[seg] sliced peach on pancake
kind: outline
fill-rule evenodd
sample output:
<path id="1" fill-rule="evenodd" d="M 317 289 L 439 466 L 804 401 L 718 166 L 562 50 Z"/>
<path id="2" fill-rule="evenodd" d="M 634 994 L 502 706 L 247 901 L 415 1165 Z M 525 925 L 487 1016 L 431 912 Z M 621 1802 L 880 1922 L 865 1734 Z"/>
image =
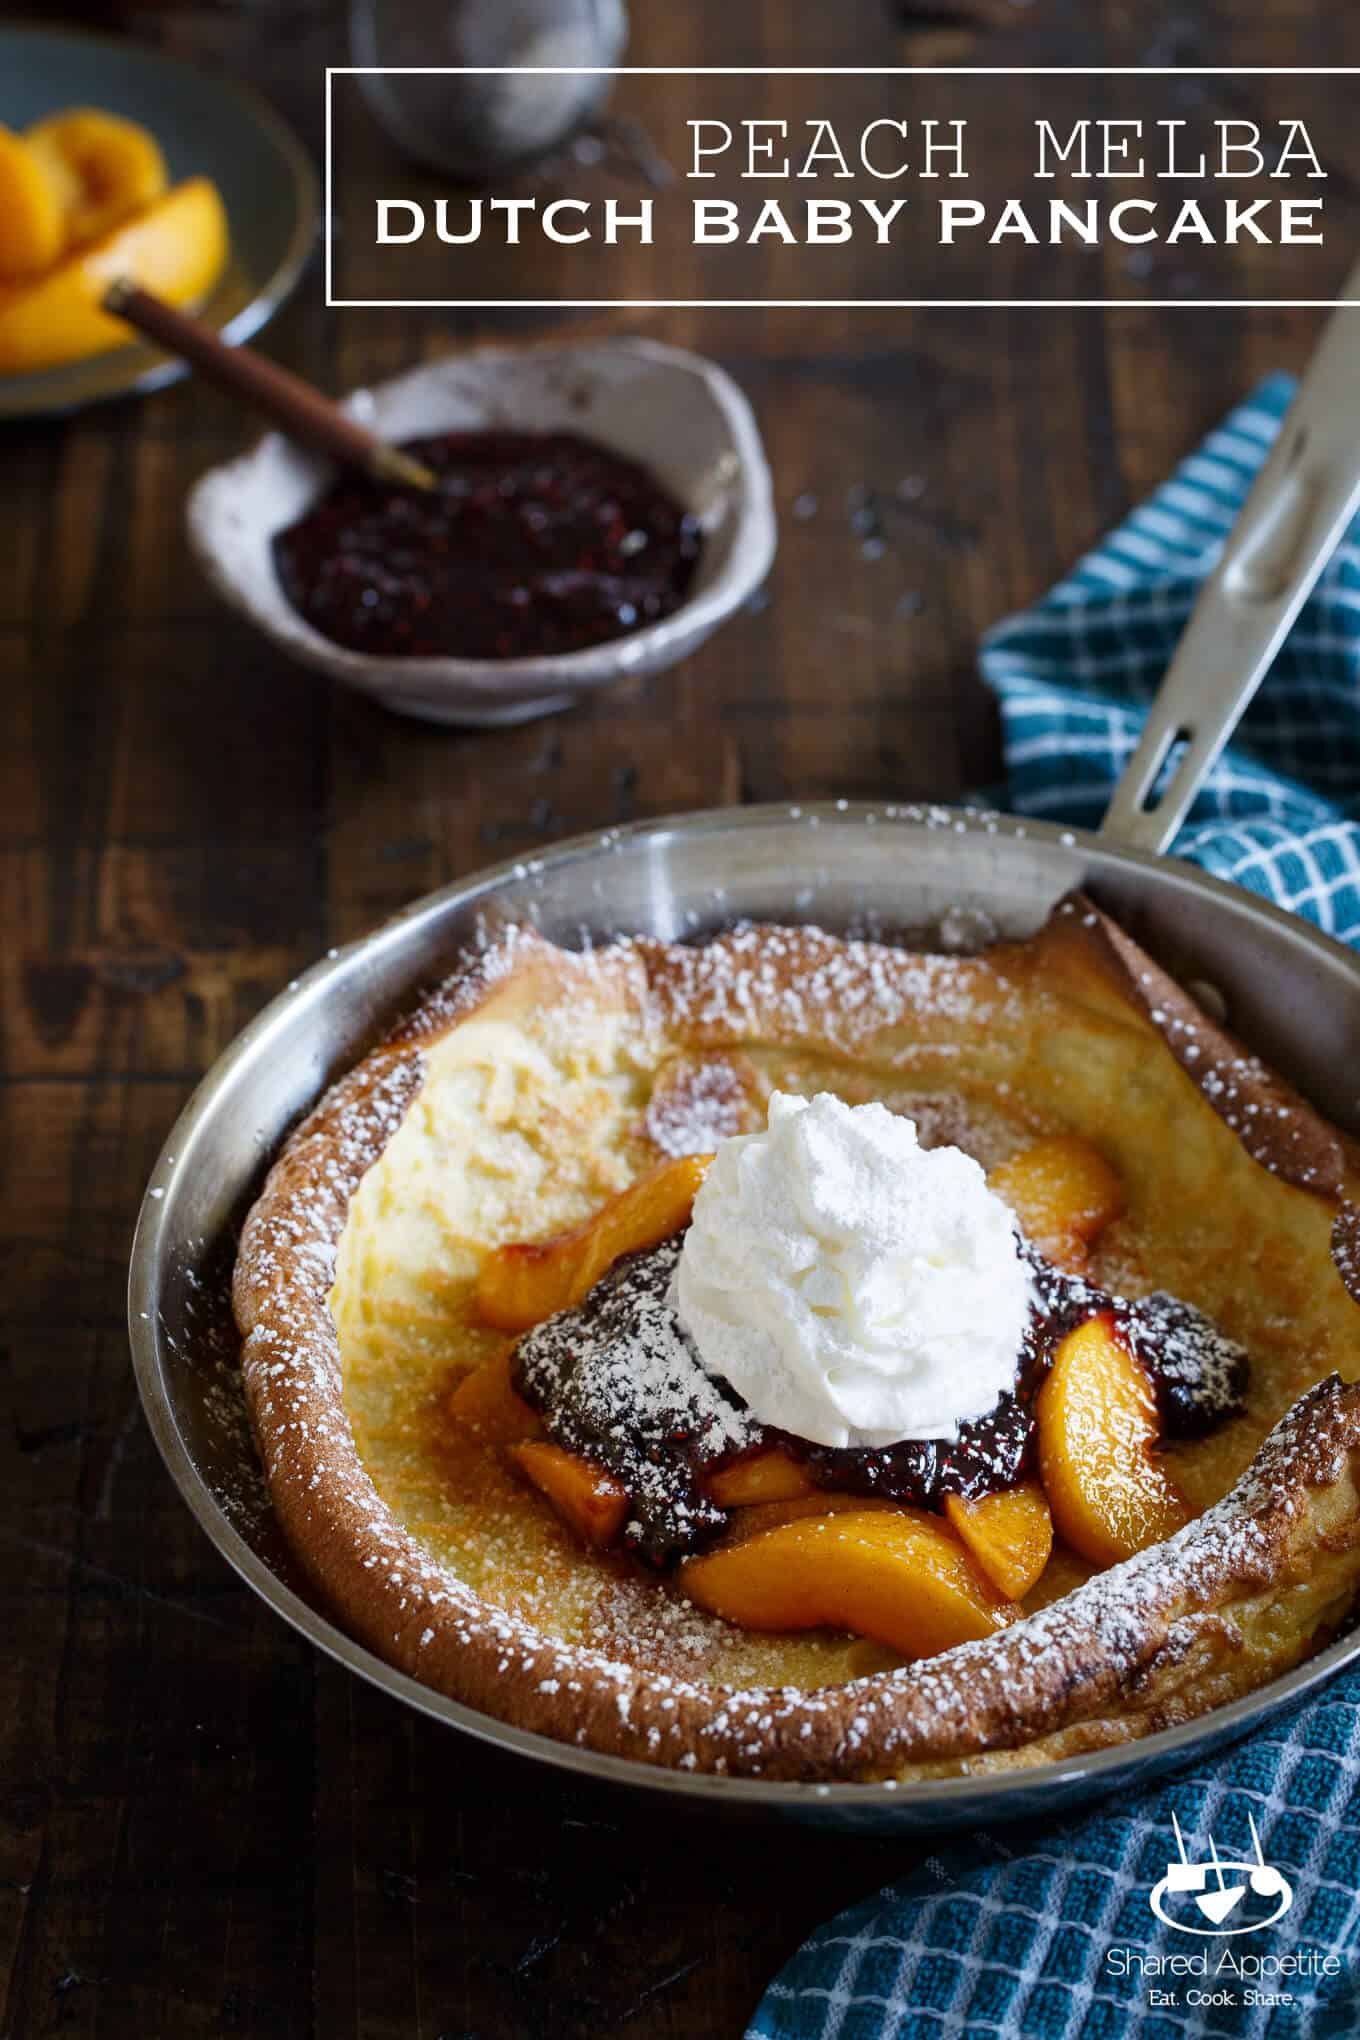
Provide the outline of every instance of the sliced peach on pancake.
<path id="1" fill-rule="evenodd" d="M 1048 1563 L 1053 1543 L 1053 1518 L 1044 1489 L 1038 1480 L 1028 1480 L 1015 1487 L 973 1500 L 954 1495 L 947 1496 L 944 1506 L 946 1519 L 966 1547 L 975 1564 L 1000 1594 L 1017 1602 L 1037 1584 Z"/>
<path id="2" fill-rule="evenodd" d="M 517 1242 L 494 1249 L 483 1264 L 477 1283 L 476 1309 L 483 1322 L 505 1332 L 520 1333 L 581 1302 L 608 1267 L 621 1256 L 657 1246 L 688 1223 L 694 1197 L 706 1173 L 712 1155 L 690 1155 L 662 1161 L 613 1198 L 581 1225 L 541 1242 Z"/>
<path id="3" fill-rule="evenodd" d="M 715 1470 L 707 1476 L 704 1484 L 709 1497 L 721 1507 L 732 1508 L 797 1499 L 815 1493 L 815 1487 L 803 1468 L 789 1453 L 777 1446 L 762 1448 Z"/>
<path id="4" fill-rule="evenodd" d="M 903 1508 L 802 1516 L 685 1562 L 678 1573 L 681 1586 L 696 1603 L 742 1628 L 776 1631 L 831 1627 L 874 1638 L 911 1658 L 927 1657 L 1006 1626 L 1020 1611 L 995 1593 L 973 1568 L 961 1543 L 934 1518 L 921 1511 Z"/>
<path id="5" fill-rule="evenodd" d="M 992 1170 L 988 1183 L 1015 1214 L 1024 1233 L 1046 1258 L 1071 1272 L 1081 1272 L 1089 1258 L 1089 1246 L 1125 1209 L 1123 1186 L 1117 1173 L 1092 1144 L 1073 1134 L 1045 1137 Z"/>
<path id="6" fill-rule="evenodd" d="M 1102 1567 L 1115 1564 L 1175 1533 L 1190 1518 L 1186 1501 L 1153 1453 L 1159 1434 L 1155 1398 L 1145 1373 L 1115 1336 L 1113 1321 L 1107 1312 L 1080 1325 L 1061 1341 L 1037 1404 L 1041 1475 L 1058 1534 L 1081 1556 Z"/>
<path id="7" fill-rule="evenodd" d="M 547 1440 L 532 1440 L 510 1446 L 510 1456 L 521 1471 L 544 1494 L 577 1537 L 591 1547 L 602 1548 L 617 1542 L 626 1521 L 629 1503 L 627 1492 L 605 1469 Z"/>
<path id="8" fill-rule="evenodd" d="M 448 1408 L 455 1421 L 465 1428 L 476 1431 L 489 1443 L 508 1444 L 531 1438 L 541 1427 L 537 1413 L 514 1389 L 511 1373 L 511 1348 L 507 1348 L 468 1372 L 450 1394 Z"/>

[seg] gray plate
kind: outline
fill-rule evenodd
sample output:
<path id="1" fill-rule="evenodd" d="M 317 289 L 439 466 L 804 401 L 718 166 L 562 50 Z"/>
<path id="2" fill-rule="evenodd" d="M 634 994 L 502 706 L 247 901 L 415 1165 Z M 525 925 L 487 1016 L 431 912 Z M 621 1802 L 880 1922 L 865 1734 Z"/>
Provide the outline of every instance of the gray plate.
<path id="1" fill-rule="evenodd" d="M 265 324 L 293 288 L 313 243 L 318 215 L 318 183 L 309 157 L 289 128 L 254 92 L 127 39 L 23 25 L 0 25 L 0 122 L 16 130 L 66 106 L 92 105 L 138 121 L 154 133 L 165 153 L 172 183 L 200 173 L 218 183 L 228 216 L 232 247 L 226 271 L 203 309 L 203 316 L 230 339 L 241 343 Z M 39 373 L 0 377 L 0 420 L 66 413 L 115 396 L 154 389 L 186 375 L 187 367 L 140 343 Z"/>
<path id="2" fill-rule="evenodd" d="M 666 1771 L 569 1747 L 515 1729 L 435 1694 L 387 1666 L 329 1621 L 290 1561 L 269 1512 L 241 1409 L 223 1282 L 238 1221 L 258 1188 L 267 1159 L 326 1082 L 355 1060 L 391 1016 L 446 971 L 481 923 L 527 919 L 566 945 L 627 931 L 683 938 L 741 916 L 849 927 L 926 928 L 957 904 L 983 906 L 1006 934 L 1029 933 L 1066 889 L 1083 884 L 1172 970 L 1220 988 L 1232 1025 L 1337 1122 L 1360 1132 L 1354 1073 L 1360 1066 L 1360 969 L 1349 951 L 1257 898 L 1172 861 L 1116 850 L 1093 836 L 947 810 L 828 805 L 720 811 L 578 839 L 528 863 L 501 866 L 436 893 L 300 978 L 244 1032 L 200 1085 L 166 1143 L 139 1219 L 130 1279 L 130 1330 L 137 1376 L 148 1419 L 171 1474 L 205 1531 L 246 1581 L 304 1636 L 377 1686 L 464 1732 L 559 1767 L 733 1810 L 759 1810 L 851 1828 L 934 1829 L 1058 1811 L 1202 1756 L 1299 1698 L 1360 1655 L 1360 1635 L 1348 1635 L 1285 1678 L 1206 1718 L 1127 1746 L 986 1780 L 944 1780 L 903 1787 L 762 1783 Z"/>

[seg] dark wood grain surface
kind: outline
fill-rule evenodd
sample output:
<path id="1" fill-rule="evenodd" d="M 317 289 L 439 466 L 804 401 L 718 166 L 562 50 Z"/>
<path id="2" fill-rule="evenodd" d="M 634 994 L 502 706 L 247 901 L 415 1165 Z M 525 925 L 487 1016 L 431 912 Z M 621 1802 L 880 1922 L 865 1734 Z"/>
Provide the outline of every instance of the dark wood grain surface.
<path id="1" fill-rule="evenodd" d="M 783 544 L 767 594 L 677 672 L 626 686 L 569 716 L 498 734 L 453 733 L 399 721 L 286 665 L 217 608 L 193 573 L 180 524 L 185 487 L 247 436 L 227 400 L 201 385 L 0 437 L 0 669 L 8 714 L 0 755 L 5 1003 L 3 1280 L 0 1299 L 0 2035 L 454 2040 L 454 2036 L 733 2034 L 807 1929 L 913 1865 L 920 1846 L 702 1821 L 577 1785 L 454 1739 L 322 1661 L 254 1601 L 205 1542 L 162 1472 L 133 1394 L 122 1314 L 132 1219 L 154 1154 L 193 1081 L 296 968 L 451 876 L 586 827 L 708 804 L 823 794 L 947 797 L 996 775 L 995 723 L 972 669 L 979 632 L 1037 593 L 1262 372 L 1302 362 L 1316 322 L 1308 312 L 641 313 L 629 315 L 326 313 L 315 271 L 267 337 L 278 358 L 337 391 L 497 331 L 639 329 L 707 348 L 737 374 L 757 407 L 776 477 Z M 898 7 L 638 2 L 634 62 L 1343 63 L 1348 9 L 1310 0 L 1259 8 L 1092 0 Z M 344 60 L 338 7 L 176 3 L 103 15 L 257 81 L 317 144 L 323 63 Z M 918 477 L 868 557 L 852 513 L 867 488 L 887 494 Z"/>

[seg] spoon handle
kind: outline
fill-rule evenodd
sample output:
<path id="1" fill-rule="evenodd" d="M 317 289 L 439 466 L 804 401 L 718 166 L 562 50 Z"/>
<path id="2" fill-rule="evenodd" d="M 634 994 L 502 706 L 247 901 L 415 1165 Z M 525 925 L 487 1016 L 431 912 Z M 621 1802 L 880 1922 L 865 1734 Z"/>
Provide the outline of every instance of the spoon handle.
<path id="1" fill-rule="evenodd" d="M 126 279 L 116 279 L 104 294 L 103 308 L 192 365 L 208 378 L 270 419 L 291 438 L 383 482 L 432 491 L 436 485 L 434 474 L 423 464 L 378 438 L 315 388 L 275 362 L 247 348 L 228 345 L 212 328 Z"/>
<path id="2" fill-rule="evenodd" d="M 1102 833 L 1129 847 L 1161 852 L 1170 847 L 1198 791 L 1272 664 L 1302 605 L 1360 507 L 1360 279 L 1359 266 L 1350 275 L 1268 456 L 1197 602 L 1102 823 Z"/>

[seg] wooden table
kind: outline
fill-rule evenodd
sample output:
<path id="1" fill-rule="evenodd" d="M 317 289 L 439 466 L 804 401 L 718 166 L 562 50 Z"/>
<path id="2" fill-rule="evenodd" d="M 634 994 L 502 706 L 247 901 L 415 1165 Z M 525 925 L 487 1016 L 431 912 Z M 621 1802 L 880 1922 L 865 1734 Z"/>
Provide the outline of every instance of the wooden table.
<path id="1" fill-rule="evenodd" d="M 350 1679 L 267 1615 L 209 1548 L 163 1474 L 135 1401 L 123 1327 L 123 1285 L 131 1224 L 152 1159 L 189 1086 L 296 968 L 454 875 L 580 829 L 709 804 L 829 794 L 948 797 L 997 773 L 995 719 L 972 668 L 983 627 L 1038 592 L 1262 372 L 1302 361 L 1316 321 L 1310 313 L 711 313 L 596 315 L 595 330 L 635 328 L 706 347 L 739 376 L 756 405 L 774 467 L 784 538 L 768 593 L 677 672 L 623 687 L 572 715 L 497 734 L 456 733 L 399 721 L 282 663 L 213 604 L 188 560 L 179 511 L 189 481 L 245 437 L 228 403 L 199 384 L 0 439 L 0 664 L 11 714 L 1 758 L 6 1004 L 3 1429 L 0 1433 L 0 2034 L 430 2040 L 437 2036 L 730 2034 L 810 1927 L 913 1865 L 918 1847 L 697 1821 L 571 1783 L 459 1741 Z M 1347 10 L 1310 0 L 1239 11 L 1065 0 L 934 13 L 928 29 L 867 0 L 815 8 L 719 6 L 636 8 L 635 62 L 1344 62 Z M 315 272 L 267 337 L 279 357 L 336 389 L 379 377 L 471 337 L 592 323 L 547 315 L 326 313 Z M 147 8 L 134 25 L 185 52 L 249 72 L 317 143 L 322 62 L 344 57 L 330 8 Z M 911 478 L 882 558 L 867 556 L 852 513 L 863 491 Z"/>

